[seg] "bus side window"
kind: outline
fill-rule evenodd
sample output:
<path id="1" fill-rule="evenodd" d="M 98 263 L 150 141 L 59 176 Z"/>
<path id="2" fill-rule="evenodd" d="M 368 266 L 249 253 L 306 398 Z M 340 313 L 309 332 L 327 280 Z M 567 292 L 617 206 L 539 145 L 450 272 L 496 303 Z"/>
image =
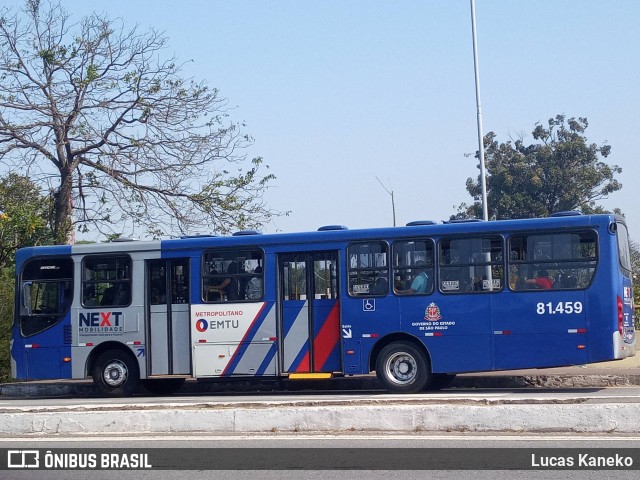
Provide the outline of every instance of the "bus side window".
<path id="1" fill-rule="evenodd" d="M 206 302 L 234 302 L 255 301 L 263 299 L 263 279 L 262 266 L 264 262 L 264 254 L 261 249 L 230 249 L 205 252 L 203 259 L 202 282 L 202 299 Z"/>
<path id="2" fill-rule="evenodd" d="M 443 238 L 439 244 L 439 251 L 440 291 L 447 294 L 464 293 L 487 293 L 501 291 L 504 285 L 504 267 L 503 240 L 501 236 L 494 235 L 484 237 L 452 238 Z"/>
<path id="3" fill-rule="evenodd" d="M 382 296 L 387 295 L 389 290 L 388 279 L 389 272 L 388 263 L 388 245 L 384 242 L 364 242 L 349 244 L 348 249 L 348 285 L 349 295 L 354 296 Z"/>
<path id="4" fill-rule="evenodd" d="M 131 299 L 131 258 L 127 255 L 108 255 L 103 256 L 91 255 L 83 259 L 82 300 L 83 306 L 129 306 Z"/>
<path id="5" fill-rule="evenodd" d="M 538 234 L 513 236 L 509 240 L 509 285 L 512 290 L 517 291 L 536 289 L 561 289 L 570 290 L 587 288 L 593 277 L 597 264 L 597 238 L 595 232 L 590 231 L 582 232 L 558 233 L 553 232 Z"/>
<path id="6" fill-rule="evenodd" d="M 394 292 L 398 295 L 420 295 L 432 293 L 434 282 L 434 250 L 433 241 L 429 240 L 411 240 L 407 241 L 398 241 L 393 244 L 393 266 Z"/>

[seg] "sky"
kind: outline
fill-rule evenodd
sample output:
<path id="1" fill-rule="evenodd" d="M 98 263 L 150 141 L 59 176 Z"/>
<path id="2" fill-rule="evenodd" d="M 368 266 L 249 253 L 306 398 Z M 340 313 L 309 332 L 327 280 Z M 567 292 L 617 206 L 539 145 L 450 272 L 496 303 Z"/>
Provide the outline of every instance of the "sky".
<path id="1" fill-rule="evenodd" d="M 416 220 L 446 220 L 462 202 L 473 203 L 464 186 L 468 177 L 477 177 L 477 123 L 470 7 L 469 0 L 349 0 L 259 0 L 111 1 L 61 0 L 62 5 L 77 18 L 95 11 L 124 19 L 128 24 L 160 29 L 171 39 L 166 53 L 186 62 L 183 72 L 214 87 L 230 102 L 232 119 L 246 122 L 246 131 L 256 140 L 246 153 L 250 157 L 261 156 L 277 178 L 264 197 L 270 208 L 291 214 L 277 218 L 263 228 L 265 233 L 315 230 L 322 225 L 340 224 L 355 228 L 393 225 L 390 190 L 394 192 L 397 225 Z M 484 133 L 495 132 L 500 142 L 523 135 L 532 144 L 531 130 L 558 114 L 589 119 L 588 142 L 613 147 L 607 163 L 622 166 L 622 189 L 600 203 L 610 209 L 618 207 L 626 214 L 632 238 L 640 241 L 640 204 L 637 185 L 640 175 L 638 136 L 640 129 L 640 3 L 636 0 L 539 0 L 517 1 L 476 0 L 479 66 Z M 0 0 L 0 6 L 15 3 Z"/>

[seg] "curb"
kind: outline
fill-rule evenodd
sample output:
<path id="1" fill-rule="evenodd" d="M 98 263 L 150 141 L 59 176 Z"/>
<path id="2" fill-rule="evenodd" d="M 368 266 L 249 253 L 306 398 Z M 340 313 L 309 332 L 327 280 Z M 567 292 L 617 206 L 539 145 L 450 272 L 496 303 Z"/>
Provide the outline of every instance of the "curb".
<path id="1" fill-rule="evenodd" d="M 428 393 L 390 398 L 384 395 L 366 395 L 366 391 L 382 393 L 374 376 L 338 378 L 329 381 L 231 382 L 226 383 L 187 381 L 178 394 L 203 394 L 201 399 L 184 403 L 174 402 L 169 398 L 158 404 L 137 402 L 135 396 L 123 403 L 111 403 L 89 404 L 81 398 L 96 397 L 90 381 L 46 382 L 30 382 L 0 385 L 0 394 L 6 398 L 78 397 L 79 401 L 71 405 L 55 404 L 21 405 L 22 402 L 0 403 L 0 434 L 6 437 L 44 438 L 48 436 L 120 435 L 143 434 L 265 434 L 282 433 L 333 434 L 361 432 L 426 433 L 462 432 L 489 433 L 563 433 L 601 434 L 605 433 L 640 434 L 640 402 L 618 401 L 590 402 L 588 394 L 547 400 L 536 398 L 535 388 L 572 388 L 640 385 L 640 375 L 604 374 L 583 375 L 459 375 L 448 392 L 454 395 L 432 395 Z M 227 401 L 223 398 L 207 400 L 206 394 L 253 393 L 265 391 L 298 392 L 363 392 L 363 397 L 318 396 L 311 400 L 295 395 L 283 395 L 275 400 L 262 400 L 254 395 Z M 525 398 L 510 400 L 483 391 L 476 399 L 456 398 L 455 389 L 529 389 Z"/>
<path id="2" fill-rule="evenodd" d="M 513 403 L 487 399 L 459 402 L 444 399 L 428 401 L 415 399 L 406 401 L 388 400 L 363 401 L 359 400 L 292 401 L 284 403 L 263 402 L 201 403 L 191 405 L 169 404 L 152 406 L 140 404 L 110 405 L 55 407 L 7 408 L 1 413 L 0 432 L 3 436 L 95 435 L 166 434 L 237 434 L 308 433 L 328 434 L 366 432 L 420 433 L 433 432 L 516 433 L 579 433 L 598 434 L 605 433 L 638 434 L 640 430 L 640 403 L 621 403 L 593 404 L 575 400 L 546 402 Z"/>

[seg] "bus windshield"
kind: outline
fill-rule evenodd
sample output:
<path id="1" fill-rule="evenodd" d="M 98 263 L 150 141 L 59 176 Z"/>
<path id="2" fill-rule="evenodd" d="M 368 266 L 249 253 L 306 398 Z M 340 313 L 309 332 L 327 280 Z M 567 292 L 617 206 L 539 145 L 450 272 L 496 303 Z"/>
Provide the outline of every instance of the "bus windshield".
<path id="1" fill-rule="evenodd" d="M 73 263 L 71 259 L 38 259 L 28 262 L 22 274 L 22 300 L 20 308 L 20 329 L 24 336 L 30 336 L 45 330 L 59 321 L 71 305 L 73 279 Z"/>

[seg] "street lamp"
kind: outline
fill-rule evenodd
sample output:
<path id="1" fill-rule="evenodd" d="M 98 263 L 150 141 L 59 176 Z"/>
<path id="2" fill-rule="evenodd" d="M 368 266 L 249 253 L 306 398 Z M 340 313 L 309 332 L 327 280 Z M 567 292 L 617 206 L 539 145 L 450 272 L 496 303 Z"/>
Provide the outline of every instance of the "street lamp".
<path id="1" fill-rule="evenodd" d="M 396 219 L 395 206 L 394 193 L 392 189 L 388 189 L 381 181 L 377 176 L 375 177 L 382 187 L 391 197 L 392 208 L 393 220 L 393 225 L 395 228 L 396 224 Z"/>
<path id="2" fill-rule="evenodd" d="M 477 49 L 476 19 L 475 8 L 475 0 L 470 0 L 471 10 L 474 63 L 477 112 L 478 141 L 479 145 L 479 156 L 481 175 L 481 191 L 482 199 L 483 219 L 488 221 L 487 191 L 486 193 L 486 175 L 483 136 L 482 116 L 481 105 L 479 67 Z"/>

